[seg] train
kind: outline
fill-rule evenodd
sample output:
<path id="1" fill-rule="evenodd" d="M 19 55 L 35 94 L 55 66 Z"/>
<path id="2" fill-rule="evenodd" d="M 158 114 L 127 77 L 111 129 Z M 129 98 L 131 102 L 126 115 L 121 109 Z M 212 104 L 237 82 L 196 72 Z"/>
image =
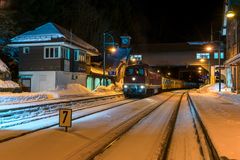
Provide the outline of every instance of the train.
<path id="1" fill-rule="evenodd" d="M 126 67 L 125 71 L 123 88 L 123 92 L 126 97 L 141 96 L 148 96 L 159 93 L 159 92 L 167 90 L 180 89 L 186 89 L 193 88 L 197 87 L 197 84 L 193 82 L 185 82 L 181 80 L 172 79 L 167 77 L 162 76 L 162 75 L 153 69 L 153 68 L 146 64 L 133 64 L 135 65 L 130 65 Z"/>

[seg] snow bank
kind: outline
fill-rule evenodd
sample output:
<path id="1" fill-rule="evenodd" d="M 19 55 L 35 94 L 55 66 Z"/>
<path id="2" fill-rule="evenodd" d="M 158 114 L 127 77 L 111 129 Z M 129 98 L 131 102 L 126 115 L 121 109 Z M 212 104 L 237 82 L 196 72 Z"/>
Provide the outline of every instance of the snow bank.
<path id="1" fill-rule="evenodd" d="M 0 91 L 0 104 L 10 104 L 23 103 L 36 101 L 45 100 L 49 98 L 48 95 L 49 94 L 43 93 L 30 93 L 26 92 L 20 93 L 12 93 L 8 92 L 10 93 L 3 92 L 1 93 Z"/>
<path id="2" fill-rule="evenodd" d="M 6 64 L 4 63 L 3 62 L 0 58 L 0 72 L 7 72 L 8 70 L 8 68 Z"/>
<path id="3" fill-rule="evenodd" d="M 110 84 L 110 85 L 106 87 L 107 86 L 98 86 L 94 91 L 94 93 L 101 94 L 114 94 L 118 93 L 122 91 L 122 88 L 117 85 L 119 84 Z"/>
<path id="4" fill-rule="evenodd" d="M 218 92 L 219 90 L 219 83 L 217 83 L 210 85 L 206 85 L 202 87 L 199 89 L 197 90 L 203 93 L 206 92 Z M 223 91 L 227 90 L 227 88 L 225 84 L 223 83 L 221 83 L 221 90 Z"/>
<path id="5" fill-rule="evenodd" d="M 84 86 L 83 86 L 80 84 L 69 84 L 65 87 L 59 87 L 55 90 L 47 92 L 46 93 L 50 94 L 55 98 L 57 98 L 67 96 L 81 96 L 83 97 L 85 96 L 89 96 L 93 93 L 91 91 Z"/>
<path id="6" fill-rule="evenodd" d="M 0 80 L 0 88 L 19 88 L 20 86 L 16 83 L 12 81 L 9 80 L 5 81 Z"/>

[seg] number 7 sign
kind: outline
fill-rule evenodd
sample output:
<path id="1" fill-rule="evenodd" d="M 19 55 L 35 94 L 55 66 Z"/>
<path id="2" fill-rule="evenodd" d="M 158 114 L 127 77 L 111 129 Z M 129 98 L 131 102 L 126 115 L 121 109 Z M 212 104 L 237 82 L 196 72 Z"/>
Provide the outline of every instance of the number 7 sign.
<path id="1" fill-rule="evenodd" d="M 72 125 L 72 109 L 59 109 L 59 126 L 62 127 L 71 127 Z"/>

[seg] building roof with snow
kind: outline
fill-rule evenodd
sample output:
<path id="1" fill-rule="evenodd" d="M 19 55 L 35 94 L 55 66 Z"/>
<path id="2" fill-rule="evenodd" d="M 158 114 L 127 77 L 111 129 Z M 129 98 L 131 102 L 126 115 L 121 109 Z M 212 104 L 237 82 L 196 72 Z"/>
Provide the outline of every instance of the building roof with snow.
<path id="1" fill-rule="evenodd" d="M 81 39 L 69 31 L 62 27 L 54 23 L 49 22 L 33 30 L 26 32 L 11 39 L 11 42 L 14 43 L 29 43 L 48 42 L 52 42 L 62 40 L 66 41 L 72 44 L 74 44 L 82 48 L 95 53 L 99 54 L 98 50 L 94 47 Z"/>

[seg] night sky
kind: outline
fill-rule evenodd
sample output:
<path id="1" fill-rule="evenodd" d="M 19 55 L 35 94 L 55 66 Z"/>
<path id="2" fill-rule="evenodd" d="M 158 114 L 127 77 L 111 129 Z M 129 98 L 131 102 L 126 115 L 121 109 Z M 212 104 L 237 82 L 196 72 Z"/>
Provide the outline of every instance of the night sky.
<path id="1" fill-rule="evenodd" d="M 157 43 L 160 42 L 176 42 L 195 41 L 210 40 L 211 22 L 213 25 L 213 29 L 215 37 L 219 37 L 216 35 L 221 26 L 223 14 L 223 0 L 174 0 L 163 1 L 139 0 L 135 0 L 133 4 L 134 4 L 134 10 L 136 11 L 136 15 L 139 14 L 140 18 L 141 23 L 144 27 L 143 33 L 146 37 L 147 42 Z"/>
<path id="2" fill-rule="evenodd" d="M 15 26 L 10 37 L 27 31 L 48 22 L 53 22 L 58 24 L 69 30 L 71 30 L 78 36 L 90 43 L 96 46 L 101 46 L 101 38 L 104 31 L 112 31 L 116 37 L 125 34 L 132 36 L 133 43 L 158 43 L 196 41 L 205 41 L 210 40 L 211 22 L 213 25 L 213 29 L 215 33 L 215 37 L 217 37 L 217 31 L 219 31 L 221 26 L 223 14 L 223 0 L 157 0 L 103 0 L 49 0 L 45 1 L 33 0 L 25 0 L 24 3 L 20 0 L 11 0 L 12 3 L 11 8 L 14 12 L 10 11 L 9 14 L 14 13 L 13 19 L 5 24 L 10 24 L 14 22 Z M 10 28 L 8 26 L 4 28 Z M 7 20 L 11 18 L 6 18 Z"/>

